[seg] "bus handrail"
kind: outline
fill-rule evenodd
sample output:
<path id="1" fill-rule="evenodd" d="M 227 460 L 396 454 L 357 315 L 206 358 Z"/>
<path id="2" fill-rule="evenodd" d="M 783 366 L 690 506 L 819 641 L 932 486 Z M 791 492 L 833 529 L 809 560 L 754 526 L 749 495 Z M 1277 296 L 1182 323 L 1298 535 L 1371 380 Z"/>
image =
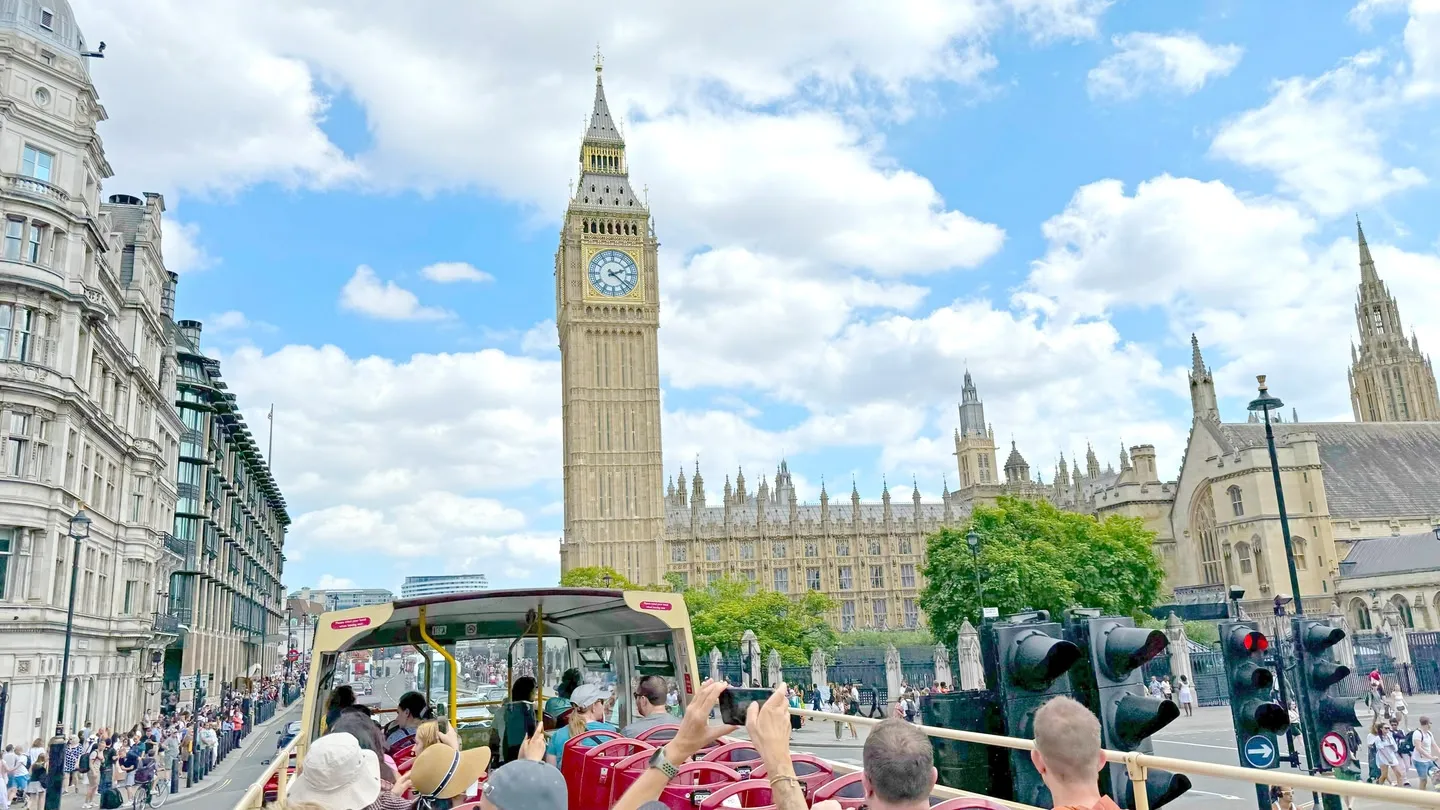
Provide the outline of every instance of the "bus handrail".
<path id="1" fill-rule="evenodd" d="M 1259 785 L 1278 785 L 1325 794 L 1382 800 L 1410 806 L 1440 808 L 1440 794 L 1309 775 L 1291 771 L 1251 769 L 1205 762 L 1170 758 L 1136 752 L 1121 752 L 1106 749 L 1103 753 L 1106 761 L 1126 765 L 1128 778 L 1139 788 L 1135 792 L 1136 810 L 1149 810 L 1149 800 L 1144 785 L 1148 770 L 1152 768 L 1244 782 Z M 1034 750 L 1033 740 L 921 725 L 916 726 L 931 737 L 1019 750 Z M 882 720 L 851 715 L 845 715 L 800 708 L 789 708 L 791 714 L 817 719 L 871 726 L 878 725 Z"/>
<path id="2" fill-rule="evenodd" d="M 296 752 L 302 735 L 298 735 L 279 751 L 264 772 L 249 786 L 236 805 L 236 808 L 262 808 L 264 804 L 264 790 L 270 778 L 278 774 L 277 791 L 277 805 L 281 806 L 288 792 L 289 773 L 288 768 L 291 758 Z"/>

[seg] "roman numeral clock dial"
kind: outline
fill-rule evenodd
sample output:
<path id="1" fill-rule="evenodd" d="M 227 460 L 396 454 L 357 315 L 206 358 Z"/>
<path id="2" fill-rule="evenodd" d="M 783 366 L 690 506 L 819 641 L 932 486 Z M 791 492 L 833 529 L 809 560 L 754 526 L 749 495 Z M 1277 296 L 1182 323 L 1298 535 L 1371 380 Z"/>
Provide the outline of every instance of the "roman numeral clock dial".
<path id="1" fill-rule="evenodd" d="M 638 267 L 633 258 L 625 252 L 617 249 L 606 249 L 595 254 L 589 263 L 588 272 L 590 284 L 596 292 L 608 297 L 623 297 L 628 295 L 636 288 L 638 281 Z"/>

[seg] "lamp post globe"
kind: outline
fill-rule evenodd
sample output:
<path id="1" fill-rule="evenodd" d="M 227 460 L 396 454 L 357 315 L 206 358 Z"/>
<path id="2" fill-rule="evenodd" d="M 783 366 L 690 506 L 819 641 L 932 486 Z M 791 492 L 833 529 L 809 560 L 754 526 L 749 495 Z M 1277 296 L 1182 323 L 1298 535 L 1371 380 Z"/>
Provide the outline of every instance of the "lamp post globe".
<path id="1" fill-rule="evenodd" d="M 64 764 L 66 741 L 64 729 L 70 654 L 72 641 L 78 567 L 82 541 L 89 537 L 92 520 L 82 508 L 69 519 L 68 536 L 73 540 L 73 549 L 71 557 L 71 576 L 58 695 L 58 705 L 54 735 L 49 742 L 48 758 L 50 762 Z M 63 767 L 50 767 L 47 772 L 44 810 L 60 810 L 65 777 Z"/>

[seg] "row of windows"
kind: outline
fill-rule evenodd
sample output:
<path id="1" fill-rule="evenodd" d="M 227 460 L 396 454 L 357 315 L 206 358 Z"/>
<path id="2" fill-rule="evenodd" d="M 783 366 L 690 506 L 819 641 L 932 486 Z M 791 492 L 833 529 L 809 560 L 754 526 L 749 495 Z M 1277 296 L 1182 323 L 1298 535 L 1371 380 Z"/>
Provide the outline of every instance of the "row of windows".
<path id="1" fill-rule="evenodd" d="M 582 220 L 582 233 L 599 234 L 637 236 L 641 235 L 641 227 L 638 223 L 629 221 L 587 220 Z"/>
<path id="2" fill-rule="evenodd" d="M 873 622 L 873 629 L 883 630 L 888 628 L 888 604 L 886 599 L 873 599 L 871 603 L 871 614 Z M 847 632 L 857 629 L 856 612 L 856 603 L 852 600 L 843 600 L 841 604 L 841 630 Z M 918 604 L 914 598 L 903 599 L 902 612 L 903 626 L 909 630 L 919 626 Z"/>
<path id="3" fill-rule="evenodd" d="M 712 562 L 722 561 L 723 555 L 722 544 L 714 542 L 705 545 L 705 561 Z M 688 562 L 688 546 L 684 543 L 672 543 L 671 548 L 671 562 Z M 866 553 L 871 556 L 878 556 L 886 553 L 885 542 L 879 538 L 871 538 L 865 543 Z M 756 543 L 752 541 L 744 541 L 739 544 L 739 559 L 746 560 L 756 558 Z M 786 541 L 772 541 L 771 546 L 771 557 L 775 559 L 787 559 L 789 547 Z M 852 548 L 850 539 L 836 539 L 835 544 L 835 554 L 842 557 L 851 556 Z M 900 554 L 914 554 L 914 544 L 911 538 L 901 537 L 896 544 L 896 551 Z M 811 540 L 804 543 L 804 556 L 810 558 L 819 557 L 819 542 Z"/>

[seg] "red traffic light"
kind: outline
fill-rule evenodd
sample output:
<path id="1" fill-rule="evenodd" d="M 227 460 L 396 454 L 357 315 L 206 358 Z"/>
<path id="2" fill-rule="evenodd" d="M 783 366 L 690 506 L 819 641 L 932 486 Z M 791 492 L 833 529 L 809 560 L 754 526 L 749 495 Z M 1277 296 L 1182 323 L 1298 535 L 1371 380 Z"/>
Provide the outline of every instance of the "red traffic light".
<path id="1" fill-rule="evenodd" d="M 1257 631 L 1252 631 L 1245 634 L 1242 642 L 1245 650 L 1252 653 L 1257 652 L 1263 652 L 1267 650 L 1269 646 L 1268 638 L 1264 634 Z"/>

